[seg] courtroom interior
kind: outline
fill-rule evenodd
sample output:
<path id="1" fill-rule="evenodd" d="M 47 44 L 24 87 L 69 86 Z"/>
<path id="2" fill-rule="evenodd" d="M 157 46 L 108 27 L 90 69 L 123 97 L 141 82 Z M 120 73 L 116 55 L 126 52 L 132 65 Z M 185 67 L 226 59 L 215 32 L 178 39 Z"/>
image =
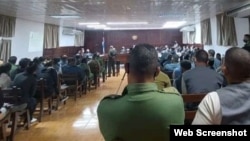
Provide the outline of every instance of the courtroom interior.
<path id="1" fill-rule="evenodd" d="M 250 53 L 250 0 L 244 0 L 22 0 L 0 0 L 0 134 L 0 140 L 7 141 L 169 141 L 169 126 L 174 125 L 250 125 Z"/>

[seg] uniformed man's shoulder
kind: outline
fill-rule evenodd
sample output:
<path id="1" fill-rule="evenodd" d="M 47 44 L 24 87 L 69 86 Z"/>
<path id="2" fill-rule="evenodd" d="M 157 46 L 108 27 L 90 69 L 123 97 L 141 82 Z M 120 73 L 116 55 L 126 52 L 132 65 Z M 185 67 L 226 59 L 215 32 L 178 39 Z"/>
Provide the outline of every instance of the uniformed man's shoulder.
<path id="1" fill-rule="evenodd" d="M 180 96 L 180 94 L 176 88 L 172 87 L 168 87 L 166 88 L 165 88 L 162 90 L 157 91 L 160 92 L 158 93 L 169 95 L 169 94 L 173 95 Z"/>
<path id="2" fill-rule="evenodd" d="M 111 95 L 105 96 L 101 101 L 101 102 L 105 100 L 114 100 L 119 99 L 123 97 L 122 95 L 112 94 Z"/>

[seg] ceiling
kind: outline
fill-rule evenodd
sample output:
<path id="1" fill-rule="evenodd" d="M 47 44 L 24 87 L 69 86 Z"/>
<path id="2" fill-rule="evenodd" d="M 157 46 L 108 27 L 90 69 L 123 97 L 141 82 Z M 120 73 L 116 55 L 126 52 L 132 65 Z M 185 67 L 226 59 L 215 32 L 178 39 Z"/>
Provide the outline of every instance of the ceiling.
<path id="1" fill-rule="evenodd" d="M 190 25 L 217 14 L 223 12 L 234 9 L 249 3 L 249 0 L 0 0 L 0 13 L 5 15 L 14 16 L 20 18 L 39 22 L 43 22 L 81 29 L 89 29 L 85 26 L 77 24 L 80 22 L 98 22 L 102 24 L 106 24 L 106 22 L 148 22 L 148 24 L 142 25 L 109 25 L 109 27 L 115 28 L 145 28 L 149 29 L 154 28 L 154 29 L 161 28 L 166 21 L 186 21 L 186 25 Z M 60 19 L 53 18 L 50 16 L 58 16 L 61 15 L 68 15 L 79 16 L 79 18 L 71 19 L 64 18 Z"/>

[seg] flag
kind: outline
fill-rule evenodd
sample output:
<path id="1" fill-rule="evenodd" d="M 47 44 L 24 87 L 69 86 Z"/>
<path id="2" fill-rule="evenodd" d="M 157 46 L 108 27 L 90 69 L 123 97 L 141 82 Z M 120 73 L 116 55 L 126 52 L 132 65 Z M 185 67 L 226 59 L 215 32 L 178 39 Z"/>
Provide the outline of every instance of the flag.
<path id="1" fill-rule="evenodd" d="M 105 43 L 104 32 L 103 32 L 102 45 L 102 51 L 104 55 L 105 53 Z"/>

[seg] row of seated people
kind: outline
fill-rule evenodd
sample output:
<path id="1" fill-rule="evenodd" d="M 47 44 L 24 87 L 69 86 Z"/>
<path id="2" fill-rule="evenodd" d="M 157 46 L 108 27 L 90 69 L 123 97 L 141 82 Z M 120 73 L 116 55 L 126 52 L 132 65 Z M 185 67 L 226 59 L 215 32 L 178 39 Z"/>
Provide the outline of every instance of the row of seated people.
<path id="1" fill-rule="evenodd" d="M 58 103 L 53 106 L 52 100 L 55 99 L 61 102 L 65 102 L 68 98 L 68 94 L 74 93 L 75 99 L 78 93 L 80 95 L 87 92 L 87 86 L 90 90 L 91 85 L 94 85 L 99 83 L 98 79 L 102 74 L 101 66 L 97 57 L 92 57 L 94 58 L 87 63 L 86 58 L 81 58 L 80 61 L 75 58 L 67 58 L 64 60 L 66 63 L 64 64 L 56 59 L 44 61 L 43 57 L 38 58 L 34 58 L 32 62 L 29 58 L 24 58 L 19 61 L 19 65 L 15 65 L 17 59 L 15 56 L 11 56 L 8 63 L 0 65 L 0 88 L 3 90 L 11 89 L 14 87 L 20 89 L 20 96 L 18 104 L 22 104 L 26 103 L 25 109 L 28 109 L 30 122 L 34 122 L 38 120 L 32 117 L 37 108 L 38 102 L 40 106 L 44 104 L 41 101 L 42 98 L 48 99 L 48 109 L 51 114 L 52 106 L 58 109 Z M 43 91 L 40 91 L 40 83 L 42 79 L 44 84 Z M 61 93 L 62 85 L 67 93 Z M 70 76 L 74 76 L 73 80 L 66 77 Z M 39 121 L 41 121 L 41 112 L 39 116 Z M 4 104 L 8 102 L 3 100 Z M 79 89 L 75 88 L 76 84 Z M 40 107 L 40 109 L 44 107 Z"/>
<path id="2" fill-rule="evenodd" d="M 176 93 L 163 91 L 159 90 L 154 83 L 159 72 L 159 68 L 157 60 L 157 54 L 154 50 L 153 46 L 146 44 L 139 44 L 132 50 L 128 61 L 129 65 L 125 67 L 126 72 L 128 72 L 128 84 L 121 95 L 111 95 L 104 98 L 97 107 L 97 112 L 100 130 L 105 140 L 122 140 L 139 141 L 137 140 L 150 141 L 154 140 L 161 141 L 169 141 L 170 132 L 169 130 L 171 125 L 183 125 L 186 117 L 186 112 L 184 108 L 183 95 L 192 95 L 188 92 L 194 92 L 193 95 L 199 95 L 196 93 L 203 93 L 204 97 L 199 106 L 192 124 L 242 124 L 249 125 L 250 121 L 249 116 L 250 104 L 250 97 L 249 93 L 250 87 L 250 54 L 241 48 L 235 47 L 228 49 L 225 55 L 225 61 L 222 67 L 223 73 L 227 80 L 228 84 L 224 87 L 223 82 L 223 78 L 220 74 L 208 67 L 208 53 L 203 50 L 197 51 L 195 54 L 195 68 L 194 68 L 183 73 L 182 81 L 187 92 L 181 95 Z"/>
<path id="3" fill-rule="evenodd" d="M 196 61 L 192 62 L 189 60 L 185 60 L 181 61 L 173 72 L 167 72 L 162 69 L 162 72 L 155 79 L 155 81 L 159 81 L 159 79 L 166 84 L 165 87 L 168 87 L 173 85 L 177 90 L 178 93 L 183 94 L 206 94 L 212 91 L 215 91 L 221 88 L 226 86 L 227 84 L 226 80 L 222 71 L 218 72 L 215 72 L 217 71 L 210 66 L 214 64 L 209 63 L 209 53 L 204 50 L 197 50 L 194 55 L 195 60 Z M 185 106 L 185 110 L 188 111 L 197 110 L 198 104 L 199 103 L 186 103 Z M 192 118 L 191 121 L 186 121 L 186 124 L 190 124 L 192 122 Z M 211 50 L 210 53 L 214 53 Z"/>

